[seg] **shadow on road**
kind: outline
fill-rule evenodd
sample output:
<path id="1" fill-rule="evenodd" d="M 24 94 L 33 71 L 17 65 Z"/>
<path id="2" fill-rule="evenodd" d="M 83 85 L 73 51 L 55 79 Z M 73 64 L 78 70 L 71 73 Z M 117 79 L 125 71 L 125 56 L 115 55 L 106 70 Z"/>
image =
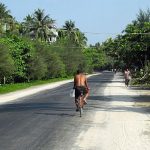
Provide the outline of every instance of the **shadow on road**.
<path id="1" fill-rule="evenodd" d="M 106 102 L 113 101 L 128 102 L 150 102 L 150 95 L 140 96 L 125 95 L 113 95 L 111 96 L 89 96 L 89 98 L 88 99 L 93 101 L 97 100 L 95 101 L 102 101 Z"/>
<path id="2" fill-rule="evenodd" d="M 121 95 L 113 95 L 111 96 L 89 96 L 88 101 L 89 102 L 85 109 L 96 111 L 97 109 L 100 111 L 129 111 L 141 113 L 150 113 L 150 105 L 148 106 L 146 106 L 142 105 L 142 103 L 146 103 L 145 102 L 150 104 L 150 100 L 150 96 L 141 96 Z M 0 107 L 0 113 L 11 112 L 27 112 L 32 111 L 36 114 L 47 115 L 66 116 L 70 117 L 74 116 L 74 104 L 70 105 L 66 104 L 68 103 L 52 102 L 49 103 L 45 102 L 41 103 L 21 103 L 9 104 L 1 106 Z M 112 105 L 113 101 L 118 102 L 118 105 Z M 141 104 L 141 106 L 135 106 L 134 103 L 140 103 Z M 131 105 L 129 105 L 128 102 L 135 102 Z M 124 105 L 120 104 L 125 101 Z"/>
<path id="3" fill-rule="evenodd" d="M 35 110 L 40 111 L 44 110 L 55 111 L 59 112 L 58 111 L 62 112 L 63 111 L 71 111 L 74 109 L 70 106 L 68 106 L 63 103 L 54 103 L 50 102 L 52 103 L 25 103 L 9 104 L 1 106 L 0 107 L 0 113 L 7 112 L 15 112 L 30 111 Z M 62 115 L 62 114 L 64 115 L 65 113 L 60 114 Z"/>
<path id="4" fill-rule="evenodd" d="M 92 109 L 96 109 L 100 111 L 108 111 L 121 112 L 128 111 L 141 113 L 145 113 L 150 114 L 150 96 L 141 96 L 123 95 L 113 95 L 111 96 L 90 96 L 89 99 L 89 109 L 94 110 Z M 129 103 L 132 102 L 134 103 Z"/>
<path id="5" fill-rule="evenodd" d="M 71 117 L 76 116 L 75 114 L 71 114 L 63 113 L 37 113 L 36 114 L 42 115 L 46 115 L 50 116 L 48 115 L 53 116 L 58 116 L 63 117 L 63 116 L 67 117 Z"/>

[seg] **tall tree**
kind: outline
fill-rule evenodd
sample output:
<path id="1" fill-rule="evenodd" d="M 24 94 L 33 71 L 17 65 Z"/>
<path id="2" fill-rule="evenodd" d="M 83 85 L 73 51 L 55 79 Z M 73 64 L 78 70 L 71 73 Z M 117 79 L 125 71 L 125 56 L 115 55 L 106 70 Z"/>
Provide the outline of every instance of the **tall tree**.
<path id="1" fill-rule="evenodd" d="M 0 3 L 0 19 L 6 18 L 9 17 L 10 13 L 10 10 L 7 10 L 7 6 L 6 8 L 5 4 Z"/>
<path id="2" fill-rule="evenodd" d="M 7 10 L 7 6 L 6 8 L 5 4 L 0 3 L 0 31 L 1 33 L 5 31 L 4 30 L 6 31 L 6 28 L 7 24 L 6 24 L 8 19 L 8 17 L 9 19 L 11 15 L 10 14 L 10 10 Z"/>
<path id="3" fill-rule="evenodd" d="M 147 11 L 144 11 L 140 9 L 139 12 L 139 14 L 137 16 L 137 22 L 140 24 L 144 24 L 146 22 L 150 22 L 150 9 L 147 9 Z"/>
<path id="4" fill-rule="evenodd" d="M 75 24 L 76 23 L 70 20 L 68 21 L 66 21 L 65 24 L 62 29 L 59 30 L 59 38 L 62 38 L 66 39 L 72 43 L 76 44 L 75 45 L 75 46 L 84 47 L 86 45 L 87 39 L 84 34 L 85 33 L 83 33 L 77 28 L 76 28 Z"/>
<path id="5" fill-rule="evenodd" d="M 50 15 L 45 15 L 44 12 L 44 10 L 39 9 L 35 11 L 33 16 L 33 20 L 34 30 L 36 34 L 36 36 L 42 40 L 44 39 L 46 42 L 48 35 L 48 31 L 49 27 L 55 23 L 55 20 L 52 19 L 48 16 Z"/>
<path id="6" fill-rule="evenodd" d="M 77 32 L 78 30 L 75 26 L 75 22 L 74 22 L 70 20 L 68 21 L 66 21 L 64 26 L 63 27 L 65 37 L 71 40 L 73 41 L 71 42 L 77 42 L 78 40 Z"/>
<path id="7" fill-rule="evenodd" d="M 52 35 L 50 28 L 54 25 L 55 21 L 55 20 L 52 19 L 48 16 L 50 15 L 45 15 L 44 10 L 38 9 L 36 10 L 35 11 L 32 15 L 25 16 L 27 17 L 25 18 L 24 19 L 25 22 L 22 23 L 21 30 L 22 33 L 34 38 L 40 39 L 42 41 L 47 41 L 50 35 L 51 37 Z"/>
<path id="8" fill-rule="evenodd" d="M 3 78 L 3 83 L 5 84 L 7 77 L 8 77 L 13 74 L 14 68 L 15 70 L 14 63 L 14 62 L 10 54 L 9 55 L 9 51 L 8 47 L 7 47 L 3 44 L 0 43 L 0 82 Z"/>
<path id="9" fill-rule="evenodd" d="M 31 15 L 27 15 L 24 19 L 24 23 L 23 21 L 20 25 L 20 34 L 23 35 L 30 36 L 28 35 L 34 34 L 34 30 L 33 32 L 34 28 L 33 23 L 33 17 Z"/>

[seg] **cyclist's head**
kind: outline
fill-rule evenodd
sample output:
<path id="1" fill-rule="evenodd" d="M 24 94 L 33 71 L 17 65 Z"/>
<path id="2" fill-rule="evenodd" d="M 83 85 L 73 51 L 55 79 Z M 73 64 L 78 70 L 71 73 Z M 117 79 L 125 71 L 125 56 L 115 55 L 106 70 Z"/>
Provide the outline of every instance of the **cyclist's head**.
<path id="1" fill-rule="evenodd" d="M 77 72 L 77 74 L 84 73 L 84 68 L 82 64 L 79 64 Z"/>
<path id="2" fill-rule="evenodd" d="M 82 69 L 78 69 L 77 72 L 77 74 L 83 73 L 83 70 Z"/>

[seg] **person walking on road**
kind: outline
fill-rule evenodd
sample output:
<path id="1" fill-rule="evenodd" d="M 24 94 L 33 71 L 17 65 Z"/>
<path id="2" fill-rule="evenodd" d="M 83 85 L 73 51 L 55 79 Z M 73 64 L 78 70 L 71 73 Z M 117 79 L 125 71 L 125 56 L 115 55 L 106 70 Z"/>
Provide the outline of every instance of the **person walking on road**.
<path id="1" fill-rule="evenodd" d="M 74 87 L 73 87 L 75 90 L 75 99 L 76 111 L 78 111 L 78 99 L 81 93 L 83 93 L 84 97 L 83 95 L 83 105 L 86 104 L 87 104 L 87 98 L 89 95 L 89 89 L 86 76 L 81 69 L 79 69 L 74 77 Z"/>
<path id="2" fill-rule="evenodd" d="M 129 85 L 129 83 L 131 79 L 131 71 L 130 73 L 129 69 L 126 69 L 124 72 L 125 84 L 126 87 L 130 86 Z"/>

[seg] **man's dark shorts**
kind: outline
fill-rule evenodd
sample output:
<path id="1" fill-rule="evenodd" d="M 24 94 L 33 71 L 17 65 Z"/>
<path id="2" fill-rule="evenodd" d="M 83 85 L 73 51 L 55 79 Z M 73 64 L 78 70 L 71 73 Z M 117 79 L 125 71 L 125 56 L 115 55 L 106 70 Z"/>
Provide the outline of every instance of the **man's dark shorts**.
<path id="1" fill-rule="evenodd" d="M 81 94 L 82 92 L 84 96 L 86 94 L 88 93 L 88 92 L 85 86 L 77 86 L 75 89 L 75 99 L 77 99 Z"/>

